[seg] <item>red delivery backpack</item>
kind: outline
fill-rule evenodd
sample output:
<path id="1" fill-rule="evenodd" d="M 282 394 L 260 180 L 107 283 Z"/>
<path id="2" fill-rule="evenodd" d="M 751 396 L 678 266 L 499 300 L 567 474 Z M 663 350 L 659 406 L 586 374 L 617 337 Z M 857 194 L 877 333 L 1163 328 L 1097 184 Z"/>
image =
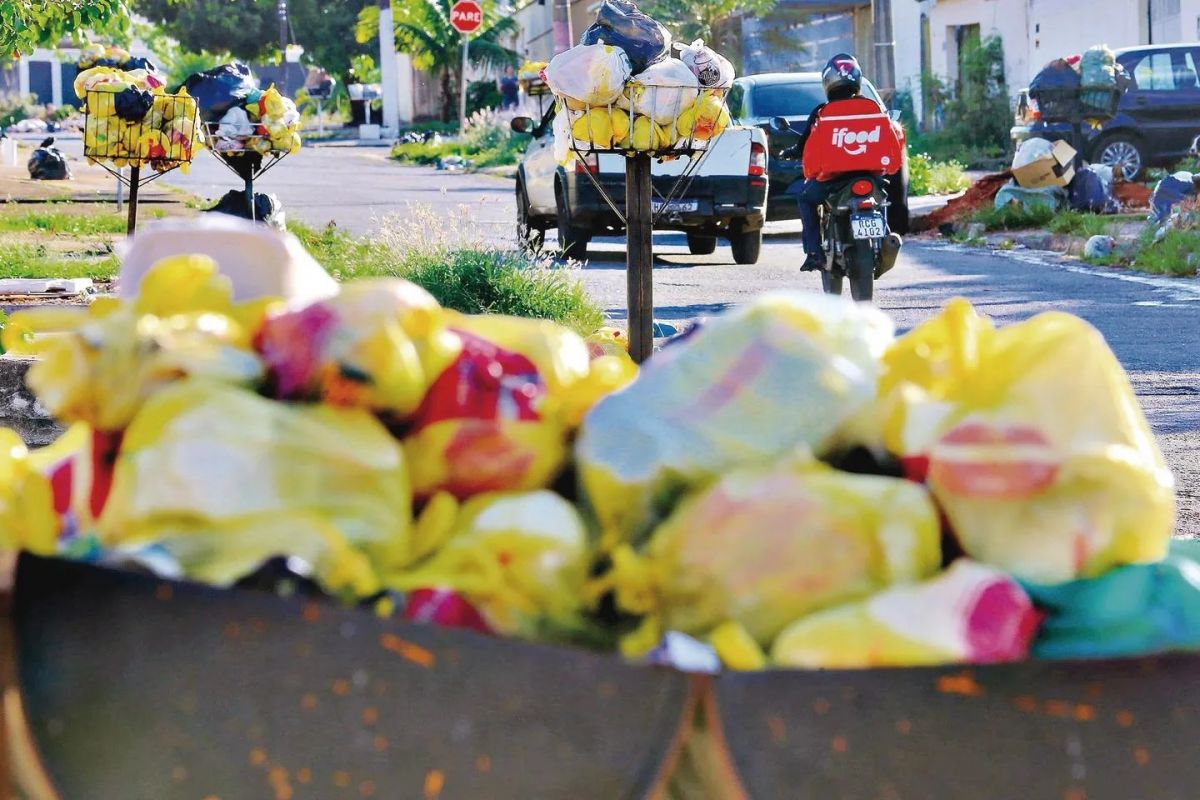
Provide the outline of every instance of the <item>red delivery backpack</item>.
<path id="1" fill-rule="evenodd" d="M 830 102 L 823 108 L 811 131 L 803 153 L 803 165 L 806 178 L 827 181 L 848 173 L 868 173 L 882 176 L 898 173 L 902 167 L 903 145 L 890 119 L 877 102 L 863 97 Z"/>

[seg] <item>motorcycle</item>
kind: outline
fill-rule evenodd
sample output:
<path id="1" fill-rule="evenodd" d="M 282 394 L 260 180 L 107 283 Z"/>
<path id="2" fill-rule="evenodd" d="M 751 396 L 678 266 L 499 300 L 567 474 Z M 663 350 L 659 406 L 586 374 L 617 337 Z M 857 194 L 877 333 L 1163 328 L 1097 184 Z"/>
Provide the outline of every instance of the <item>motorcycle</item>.
<path id="1" fill-rule="evenodd" d="M 845 279 L 849 279 L 851 297 L 857 301 L 872 301 L 874 281 L 894 267 L 902 245 L 900 236 L 891 232 L 887 223 L 887 209 L 890 204 L 887 192 L 888 179 L 871 173 L 848 173 L 836 179 L 832 190 L 819 209 L 823 244 L 828 267 L 821 273 L 823 292 L 841 296 Z M 785 117 L 777 117 L 771 121 L 771 128 L 778 133 L 800 134 Z M 793 160 L 786 149 L 778 157 Z M 795 153 L 795 161 L 801 154 Z"/>

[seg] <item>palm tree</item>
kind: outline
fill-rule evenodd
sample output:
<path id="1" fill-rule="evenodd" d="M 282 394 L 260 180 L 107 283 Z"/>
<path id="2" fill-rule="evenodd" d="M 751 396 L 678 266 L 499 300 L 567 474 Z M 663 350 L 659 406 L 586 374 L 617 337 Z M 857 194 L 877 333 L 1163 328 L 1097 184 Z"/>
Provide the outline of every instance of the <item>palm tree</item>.
<path id="1" fill-rule="evenodd" d="M 442 91 L 442 122 L 449 122 L 454 117 L 461 66 L 461 36 L 450 24 L 450 11 L 454 0 L 393 0 L 393 8 L 396 50 L 411 56 L 415 68 L 434 73 L 439 77 Z M 483 2 L 483 25 L 470 39 L 469 54 L 472 65 L 487 68 L 517 64 L 517 53 L 499 43 L 506 37 L 517 33 L 519 27 L 511 16 L 502 16 L 495 2 Z M 379 11 L 377 6 L 369 5 L 360 11 L 354 36 L 359 43 L 368 43 L 378 36 Z"/>

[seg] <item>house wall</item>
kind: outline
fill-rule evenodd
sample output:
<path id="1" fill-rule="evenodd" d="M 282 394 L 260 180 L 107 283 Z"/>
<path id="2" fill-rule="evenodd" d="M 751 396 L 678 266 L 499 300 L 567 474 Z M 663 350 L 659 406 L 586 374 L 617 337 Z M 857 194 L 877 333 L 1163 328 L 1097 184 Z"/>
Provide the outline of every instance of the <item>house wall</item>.
<path id="1" fill-rule="evenodd" d="M 893 28 L 896 87 L 898 91 L 907 92 L 912 96 L 917 118 L 921 118 L 923 114 L 921 90 L 921 76 L 923 71 L 922 16 L 927 15 L 932 5 L 931 0 L 911 0 L 907 2 L 893 2 Z"/>
<path id="2" fill-rule="evenodd" d="M 1004 43 L 1005 71 L 1012 94 L 1028 79 L 1030 64 L 1028 32 L 1028 9 L 1025 0 L 936 0 L 930 11 L 930 34 L 931 60 L 934 73 L 952 82 L 958 78 L 958 48 L 955 37 L 955 30 L 960 26 L 979 25 L 981 37 L 999 36 Z"/>
<path id="3" fill-rule="evenodd" d="M 1081 52 L 1096 44 L 1105 44 L 1114 49 L 1146 43 L 1146 23 L 1145 4 L 1127 0 L 1091 0 L 1088 5 L 1089 13 L 1081 14 L 1079 0 L 1029 0 L 1029 35 L 1030 73 L 1022 76 L 1018 85 L 1024 86 L 1040 68 L 1053 59 Z"/>

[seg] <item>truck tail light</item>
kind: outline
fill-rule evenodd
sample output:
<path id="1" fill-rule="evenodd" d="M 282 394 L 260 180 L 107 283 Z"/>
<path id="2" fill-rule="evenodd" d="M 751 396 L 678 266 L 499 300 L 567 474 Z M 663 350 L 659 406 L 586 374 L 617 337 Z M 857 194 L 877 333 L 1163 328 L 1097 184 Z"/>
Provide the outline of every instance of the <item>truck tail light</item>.
<path id="1" fill-rule="evenodd" d="M 1034 98 L 1030 97 L 1028 101 L 1028 115 L 1030 120 L 1035 122 L 1041 120 L 1041 115 L 1039 106 L 1037 102 Z"/>
<path id="2" fill-rule="evenodd" d="M 754 177 L 760 177 L 766 175 L 767 163 L 767 152 L 765 146 L 754 141 L 751 146 L 748 175 Z"/>
<path id="3" fill-rule="evenodd" d="M 868 196 L 872 194 L 874 189 L 874 185 L 870 180 L 862 179 L 855 182 L 851 187 L 851 191 L 855 196 L 862 197 Z"/>
<path id="4" fill-rule="evenodd" d="M 593 154 L 586 156 L 577 156 L 575 163 L 575 173 L 580 174 L 588 172 L 596 175 L 599 171 L 598 155 Z"/>

